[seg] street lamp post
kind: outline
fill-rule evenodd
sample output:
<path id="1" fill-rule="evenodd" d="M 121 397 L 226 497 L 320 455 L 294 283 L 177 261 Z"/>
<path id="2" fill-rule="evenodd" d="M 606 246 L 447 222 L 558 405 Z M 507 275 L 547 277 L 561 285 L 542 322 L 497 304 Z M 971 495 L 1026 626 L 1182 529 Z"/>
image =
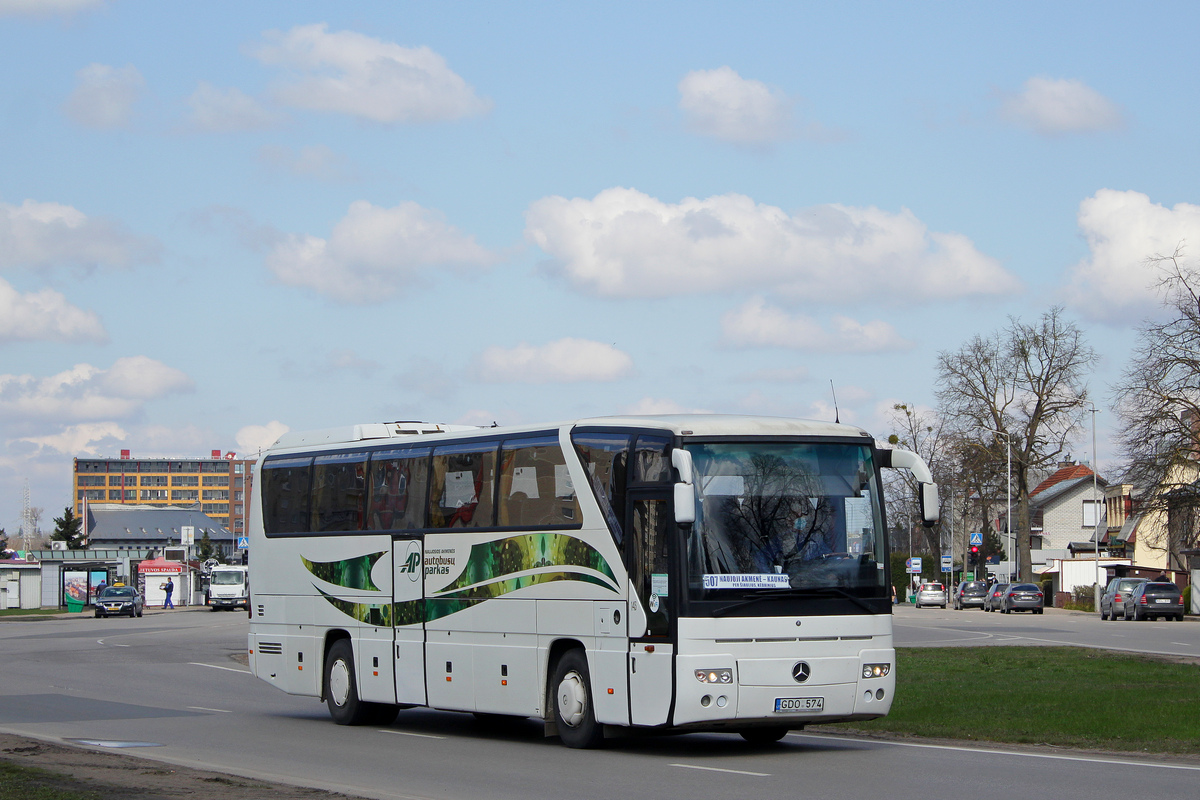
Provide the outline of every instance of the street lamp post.
<path id="1" fill-rule="evenodd" d="M 1011 519 L 1012 509 L 1011 487 L 1012 483 L 1011 458 L 1011 439 L 1008 433 L 983 426 L 978 426 L 982 429 L 1004 437 L 1006 442 L 1007 464 L 1007 481 L 1006 530 L 1006 555 L 1009 573 L 1008 577 L 1010 583 L 1012 578 L 1013 560 L 1012 548 L 1013 548 Z"/>
<path id="2" fill-rule="evenodd" d="M 1093 506 L 1095 518 L 1094 536 L 1095 540 L 1095 569 L 1094 602 L 1095 610 L 1098 614 L 1101 610 L 1100 603 L 1101 587 L 1099 545 L 1100 537 L 1100 522 L 1099 507 L 1097 502 L 1098 488 L 1098 463 L 1096 459 L 1096 415 L 1099 411 L 1093 405 L 1089 410 L 1092 416 L 1092 460 L 1093 482 Z"/>

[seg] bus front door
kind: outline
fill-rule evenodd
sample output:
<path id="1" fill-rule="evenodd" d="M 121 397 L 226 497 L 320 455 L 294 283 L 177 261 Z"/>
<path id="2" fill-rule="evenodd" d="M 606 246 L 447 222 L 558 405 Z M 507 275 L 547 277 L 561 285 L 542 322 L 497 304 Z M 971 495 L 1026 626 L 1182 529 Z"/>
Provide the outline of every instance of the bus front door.
<path id="1" fill-rule="evenodd" d="M 629 678 L 630 722 L 634 725 L 658 726 L 668 724 L 674 689 L 673 649 L 671 636 L 674 620 L 672 600 L 676 595 L 670 564 L 669 536 L 674 527 L 669 498 L 657 492 L 650 493 L 638 491 L 629 496 L 629 538 L 626 543 L 626 559 L 631 581 L 636 593 L 630 601 L 629 616 Z"/>

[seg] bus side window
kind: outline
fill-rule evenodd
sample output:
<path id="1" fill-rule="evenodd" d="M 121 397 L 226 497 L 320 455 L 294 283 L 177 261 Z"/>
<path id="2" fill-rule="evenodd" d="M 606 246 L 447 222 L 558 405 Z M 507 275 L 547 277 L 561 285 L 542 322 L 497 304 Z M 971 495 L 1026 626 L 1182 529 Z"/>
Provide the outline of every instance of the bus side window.
<path id="1" fill-rule="evenodd" d="M 556 435 L 514 440 L 505 442 L 501 454 L 500 499 L 498 509 L 498 524 L 507 527 L 533 527 L 577 525 L 580 519 L 579 506 L 575 489 L 567 471 L 565 459 Z"/>
<path id="2" fill-rule="evenodd" d="M 468 528 L 491 527 L 495 525 L 494 504 L 497 442 L 464 444 L 435 448 L 432 460 L 431 489 L 429 497 L 429 528 Z"/>
<path id="3" fill-rule="evenodd" d="M 264 528 L 267 534 L 305 533 L 309 531 L 310 480 L 312 458 L 300 458 L 266 459 L 262 471 L 263 487 L 262 491 Z"/>
<path id="4" fill-rule="evenodd" d="M 363 525 L 363 511 L 365 495 L 365 479 L 366 453 L 344 453 L 316 457 L 314 461 L 312 510 L 312 531 L 317 532 L 348 531 L 362 530 Z"/>
<path id="5" fill-rule="evenodd" d="M 410 450 L 377 452 L 373 454 L 370 469 L 370 495 L 368 501 L 367 530 L 412 530 L 424 527 L 425 498 L 428 481 L 428 448 Z"/>
<path id="6" fill-rule="evenodd" d="M 572 441 L 587 473 L 590 477 L 592 491 L 604 515 L 614 540 L 620 545 L 624 539 L 625 497 L 628 461 L 631 439 L 629 434 L 589 432 L 572 432 Z"/>

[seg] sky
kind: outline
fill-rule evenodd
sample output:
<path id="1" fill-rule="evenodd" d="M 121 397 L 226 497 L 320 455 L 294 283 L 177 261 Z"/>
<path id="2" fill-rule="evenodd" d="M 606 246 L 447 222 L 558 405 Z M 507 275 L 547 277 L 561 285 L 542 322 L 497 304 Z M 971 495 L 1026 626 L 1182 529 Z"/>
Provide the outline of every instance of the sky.
<path id="1" fill-rule="evenodd" d="M 893 405 L 935 406 L 937 354 L 1059 305 L 1102 356 L 1088 384 L 1096 404 L 1100 471 L 1119 468 L 1110 395 L 1135 346 L 1137 325 L 1162 313 L 1149 257 L 1200 245 L 1200 78 L 1194 40 L 1200 9 L 1195 3 L 660 3 L 156 2 L 136 0 L 0 0 L 0 527 L 19 528 L 25 483 L 46 527 L 70 502 L 73 457 L 255 455 L 284 431 L 404 419 L 485 425 L 557 422 L 586 416 L 704 411 L 834 419 L 862 426 L 883 439 Z M 1090 441 L 1081 440 L 1073 456 L 1092 461 Z"/>

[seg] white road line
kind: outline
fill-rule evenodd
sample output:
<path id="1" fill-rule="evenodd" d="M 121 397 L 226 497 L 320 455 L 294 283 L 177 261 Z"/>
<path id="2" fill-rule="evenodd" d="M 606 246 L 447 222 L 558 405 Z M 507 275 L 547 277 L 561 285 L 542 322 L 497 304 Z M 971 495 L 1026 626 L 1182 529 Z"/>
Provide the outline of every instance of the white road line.
<path id="1" fill-rule="evenodd" d="M 1156 769 L 1170 769 L 1192 771 L 1200 771 L 1200 766 L 1122 760 L 1106 758 L 1023 752 L 995 749 L 929 744 L 873 739 L 860 739 L 827 735 L 801 734 L 791 733 L 789 737 L 831 741 L 843 741 L 940 750 L 969 753 L 980 753 L 1021 757 L 1140 767 Z"/>
<path id="2" fill-rule="evenodd" d="M 673 763 L 668 766 L 681 768 L 735 774 L 751 776 L 766 777 L 770 777 L 772 774 L 767 773 L 703 766 L 678 763 Z"/>
<path id="3" fill-rule="evenodd" d="M 426 734 L 404 731 L 384 729 L 380 729 L 379 732 L 389 734 L 410 736 L 419 738 L 438 739 L 446 739 L 446 736 Z"/>
<path id="4" fill-rule="evenodd" d="M 1174 642 L 1170 642 L 1170 644 L 1180 646 L 1194 646 L 1194 643 Z"/>
<path id="5" fill-rule="evenodd" d="M 252 674 L 247 670 L 237 669 L 224 666 L 195 662 L 187 662 L 192 665 L 204 667 L 221 670 L 236 672 L 244 674 Z"/>
<path id="6" fill-rule="evenodd" d="M 189 709 L 205 711 L 220 713 L 232 713 L 232 711 L 228 710 L 193 706 L 186 707 Z"/>

